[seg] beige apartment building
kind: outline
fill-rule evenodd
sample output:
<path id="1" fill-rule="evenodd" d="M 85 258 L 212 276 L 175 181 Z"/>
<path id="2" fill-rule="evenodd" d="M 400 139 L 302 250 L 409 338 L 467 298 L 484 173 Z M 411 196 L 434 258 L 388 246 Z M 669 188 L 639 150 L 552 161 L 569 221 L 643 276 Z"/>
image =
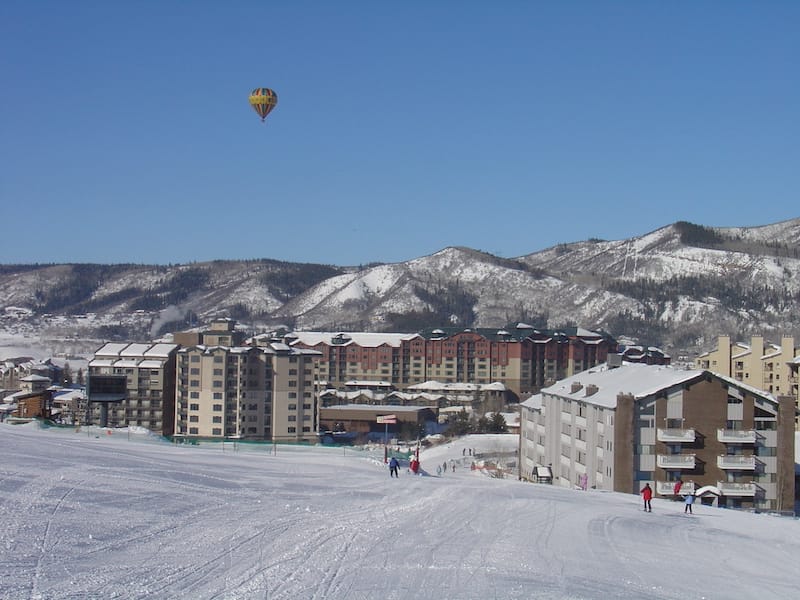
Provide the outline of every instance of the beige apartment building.
<path id="1" fill-rule="evenodd" d="M 765 341 L 764 336 L 753 336 L 749 345 L 738 342 L 732 342 L 730 336 L 719 336 L 716 349 L 702 354 L 695 360 L 696 368 L 709 370 L 732 378 L 777 396 L 785 395 L 792 396 L 800 407 L 800 395 L 797 372 L 790 367 L 800 356 L 800 349 L 795 347 L 795 342 L 793 336 L 783 336 L 779 345 Z"/>
<path id="2" fill-rule="evenodd" d="M 649 482 L 659 498 L 678 499 L 674 485 L 681 480 L 680 495 L 691 493 L 700 496 L 699 502 L 735 508 L 794 511 L 795 403 L 790 396 L 775 396 L 729 377 L 707 370 L 681 370 L 666 366 L 623 363 L 615 368 L 603 365 L 578 373 L 542 390 L 521 404 L 520 478 L 534 480 L 540 467 L 549 468 L 554 484 L 637 494 Z"/>
<path id="3" fill-rule="evenodd" d="M 317 353 L 300 349 L 293 349 L 282 343 L 269 343 L 264 346 L 211 346 L 203 344 L 181 348 L 177 354 L 176 435 L 189 438 L 220 439 L 227 438 L 292 442 L 316 440 L 317 405 L 316 401 L 314 363 Z"/>
<path id="4" fill-rule="evenodd" d="M 178 348 L 177 344 L 154 343 L 107 343 L 96 351 L 88 366 L 89 381 L 95 375 L 124 375 L 127 380 L 127 393 L 124 400 L 108 405 L 108 426 L 139 426 L 163 435 L 171 435 L 174 427 L 175 395 L 176 376 L 175 371 L 175 356 Z M 91 422 L 99 423 L 101 411 L 99 403 L 92 403 L 89 408 Z"/>

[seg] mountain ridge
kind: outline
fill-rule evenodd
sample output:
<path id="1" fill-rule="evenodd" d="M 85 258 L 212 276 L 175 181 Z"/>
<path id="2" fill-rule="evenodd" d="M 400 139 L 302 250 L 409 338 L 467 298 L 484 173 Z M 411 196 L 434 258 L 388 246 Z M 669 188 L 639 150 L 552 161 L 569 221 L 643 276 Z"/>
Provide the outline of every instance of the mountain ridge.
<path id="1" fill-rule="evenodd" d="M 48 337 L 61 334 L 98 340 L 115 338 L 142 339 L 173 330 L 184 329 L 220 316 L 235 318 L 255 331 L 276 328 L 379 331 L 416 331 L 430 326 L 501 327 L 519 321 L 550 328 L 577 325 L 668 349 L 700 347 L 712 344 L 717 335 L 745 336 L 752 333 L 797 335 L 800 312 L 800 222 L 799 218 L 756 227 L 707 227 L 681 221 L 635 237 L 612 241 L 593 239 L 556 245 L 518 257 L 506 258 L 463 246 L 449 246 L 429 255 L 397 263 L 376 263 L 358 267 L 286 262 L 268 259 L 222 260 L 176 265 L 92 264 L 0 265 L 0 329 Z"/>

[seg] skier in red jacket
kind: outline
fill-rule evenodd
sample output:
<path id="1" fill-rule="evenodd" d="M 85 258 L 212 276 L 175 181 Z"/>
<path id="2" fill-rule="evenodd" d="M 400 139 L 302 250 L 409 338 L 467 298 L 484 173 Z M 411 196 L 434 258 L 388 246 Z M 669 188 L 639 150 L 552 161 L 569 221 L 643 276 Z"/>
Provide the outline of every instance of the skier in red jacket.
<path id="1" fill-rule="evenodd" d="M 648 482 L 640 492 L 644 502 L 644 510 L 650 512 L 651 512 L 651 505 L 652 493 L 653 495 L 652 489 Z"/>

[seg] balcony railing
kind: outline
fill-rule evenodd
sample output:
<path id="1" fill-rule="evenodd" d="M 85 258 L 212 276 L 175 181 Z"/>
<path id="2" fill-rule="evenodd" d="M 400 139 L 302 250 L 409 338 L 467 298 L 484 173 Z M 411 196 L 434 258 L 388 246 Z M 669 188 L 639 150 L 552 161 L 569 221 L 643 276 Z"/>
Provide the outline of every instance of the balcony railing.
<path id="1" fill-rule="evenodd" d="M 667 496 L 674 496 L 674 492 L 675 482 L 663 481 L 656 482 L 656 491 L 658 495 Z M 684 482 L 680 489 L 679 495 L 692 494 L 695 492 L 696 487 L 694 482 Z"/>
<path id="2" fill-rule="evenodd" d="M 727 496 L 744 496 L 751 497 L 756 495 L 758 489 L 755 483 L 742 483 L 718 482 L 717 486 L 722 493 Z"/>
<path id="3" fill-rule="evenodd" d="M 662 442 L 675 443 L 694 443 L 696 438 L 696 433 L 694 429 L 678 429 L 672 428 L 670 429 L 657 429 L 657 440 Z"/>
<path id="4" fill-rule="evenodd" d="M 756 460 L 754 456 L 732 455 L 717 456 L 717 465 L 720 469 L 741 470 L 755 470 L 756 466 Z"/>
<path id="5" fill-rule="evenodd" d="M 717 441 L 724 443 L 755 443 L 757 440 L 757 434 L 755 430 L 741 430 L 719 429 L 717 431 Z"/>
<path id="6" fill-rule="evenodd" d="M 667 455 L 659 454 L 657 457 L 657 467 L 665 469 L 695 469 L 696 465 L 696 454 L 683 454 Z"/>

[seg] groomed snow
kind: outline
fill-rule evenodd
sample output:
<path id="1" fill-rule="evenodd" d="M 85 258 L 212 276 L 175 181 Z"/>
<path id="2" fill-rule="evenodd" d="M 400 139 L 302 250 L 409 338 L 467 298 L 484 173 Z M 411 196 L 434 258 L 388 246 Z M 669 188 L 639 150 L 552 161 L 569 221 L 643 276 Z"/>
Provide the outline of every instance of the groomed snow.
<path id="1" fill-rule="evenodd" d="M 433 475 L 412 476 L 403 468 L 399 479 L 391 479 L 379 453 L 346 448 L 252 447 L 241 444 L 176 446 L 139 433 L 60 430 L 2 424 L 0 428 L 0 597 L 7 599 L 112 598 L 241 599 L 551 599 L 740 599 L 793 598 L 800 578 L 800 532 L 797 520 L 695 505 L 695 515 L 684 515 L 680 503 L 654 499 L 652 513 L 643 513 L 638 496 L 575 490 L 494 478 L 462 466 L 438 478 L 435 465 L 462 458 L 465 446 L 482 452 L 515 448 L 514 436 L 475 436 L 423 452 L 421 465 Z"/>

